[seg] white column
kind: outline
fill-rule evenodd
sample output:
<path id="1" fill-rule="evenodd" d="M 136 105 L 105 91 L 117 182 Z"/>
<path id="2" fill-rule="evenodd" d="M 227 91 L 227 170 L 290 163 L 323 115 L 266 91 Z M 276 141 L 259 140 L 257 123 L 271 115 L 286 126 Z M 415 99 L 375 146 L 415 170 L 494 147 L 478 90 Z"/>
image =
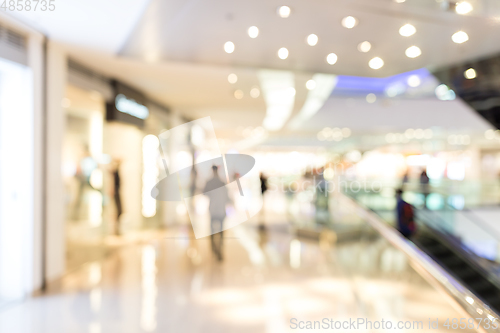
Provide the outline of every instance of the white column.
<path id="1" fill-rule="evenodd" d="M 46 146 L 46 217 L 46 280 L 50 281 L 62 276 L 65 270 L 65 195 L 62 171 L 61 169 L 62 161 L 62 144 L 65 128 L 65 114 L 61 102 L 65 95 L 67 71 L 67 57 L 62 47 L 56 43 L 49 41 L 47 48 L 47 83 Z"/>

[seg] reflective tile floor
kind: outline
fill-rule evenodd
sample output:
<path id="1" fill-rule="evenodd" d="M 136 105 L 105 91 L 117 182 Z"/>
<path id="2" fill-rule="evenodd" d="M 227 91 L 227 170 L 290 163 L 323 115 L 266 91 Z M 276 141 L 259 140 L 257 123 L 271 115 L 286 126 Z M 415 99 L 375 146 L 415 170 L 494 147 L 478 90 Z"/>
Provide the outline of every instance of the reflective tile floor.
<path id="1" fill-rule="evenodd" d="M 33 298 L 0 312 L 0 332 L 67 333 L 73 332 L 100 333 L 157 332 L 253 332 L 260 333 L 337 331 L 342 332 L 429 332 L 449 331 L 441 325 L 448 318 L 461 318 L 460 314 L 448 303 L 445 297 L 430 286 L 411 268 L 405 256 L 381 239 L 363 237 L 356 241 L 340 243 L 335 246 L 293 238 L 285 225 L 275 224 L 262 231 L 249 222 L 224 233 L 224 260 L 219 263 L 211 253 L 210 238 L 195 240 L 187 227 L 174 228 L 143 244 L 126 246 L 117 250 L 101 262 L 90 263 L 67 275 L 45 295 Z M 298 329 L 309 321 L 352 320 L 363 318 L 372 321 L 422 321 L 424 327 L 397 330 L 346 327 L 341 329 Z M 439 318 L 439 330 L 428 329 L 429 318 Z"/>

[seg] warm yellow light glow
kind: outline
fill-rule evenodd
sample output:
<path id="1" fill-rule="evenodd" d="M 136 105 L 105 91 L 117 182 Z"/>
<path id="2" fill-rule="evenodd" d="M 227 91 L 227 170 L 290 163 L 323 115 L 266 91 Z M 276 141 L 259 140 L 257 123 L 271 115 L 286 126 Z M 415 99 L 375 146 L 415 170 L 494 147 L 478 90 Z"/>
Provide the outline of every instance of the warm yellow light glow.
<path id="1" fill-rule="evenodd" d="M 313 46 L 315 46 L 318 42 L 318 36 L 314 34 L 310 34 L 307 38 L 307 41 L 308 45 Z"/>
<path id="2" fill-rule="evenodd" d="M 469 40 L 469 38 L 468 34 L 463 31 L 459 31 L 452 35 L 452 41 L 455 43 L 460 44 L 465 42 Z"/>
<path id="3" fill-rule="evenodd" d="M 157 183 L 159 172 L 157 165 L 157 160 L 159 152 L 159 139 L 154 135 L 148 135 L 143 138 L 142 144 L 143 162 L 143 171 L 142 180 L 143 184 L 142 189 L 142 215 L 145 217 L 151 217 L 156 215 L 156 200 L 151 195 L 151 190 L 155 185 Z"/>
<path id="4" fill-rule="evenodd" d="M 283 60 L 288 58 L 289 53 L 287 49 L 283 47 L 278 50 L 278 57 Z"/>
<path id="5" fill-rule="evenodd" d="M 365 42 L 361 42 L 358 46 L 358 50 L 361 52 L 365 53 L 370 51 L 371 49 L 371 43 L 367 41 L 363 41 Z"/>
<path id="6" fill-rule="evenodd" d="M 410 58 L 415 58 L 421 55 L 421 53 L 422 53 L 420 48 L 416 46 L 412 46 L 408 48 L 407 48 L 405 52 L 406 56 Z"/>
<path id="7" fill-rule="evenodd" d="M 358 22 L 356 18 L 352 16 L 348 16 L 342 19 L 342 25 L 346 28 L 350 29 L 356 26 Z"/>
<path id="8" fill-rule="evenodd" d="M 258 27 L 254 26 L 252 26 L 248 28 L 248 31 L 247 31 L 250 38 L 254 38 L 258 37 L 259 33 L 259 31 Z"/>
<path id="9" fill-rule="evenodd" d="M 250 90 L 250 96 L 253 98 L 258 98 L 260 95 L 260 90 L 257 88 L 255 87 Z"/>
<path id="10" fill-rule="evenodd" d="M 327 60 L 326 58 L 328 64 L 333 65 L 337 62 L 338 58 L 336 54 L 334 53 L 330 53 L 329 55 L 328 53 Z"/>
<path id="11" fill-rule="evenodd" d="M 224 49 L 226 53 L 230 53 L 229 54 L 234 52 L 235 48 L 235 46 L 233 42 L 229 41 L 224 44 Z"/>
<path id="12" fill-rule="evenodd" d="M 316 86 L 316 82 L 315 81 L 311 79 L 306 82 L 306 88 L 309 90 L 314 90 Z"/>
<path id="13" fill-rule="evenodd" d="M 238 79 L 237 75 L 233 73 L 231 74 L 229 74 L 228 77 L 228 82 L 232 84 L 236 83 Z"/>
<path id="14" fill-rule="evenodd" d="M 236 90 L 234 93 L 234 97 L 237 99 L 242 99 L 244 96 L 244 92 L 241 90 Z"/>
<path id="15" fill-rule="evenodd" d="M 366 96 L 366 101 L 369 103 L 373 103 L 375 102 L 377 98 L 375 94 L 371 93 Z"/>
<path id="16" fill-rule="evenodd" d="M 376 70 L 382 68 L 384 65 L 384 61 L 379 57 L 373 57 L 369 62 L 369 67 Z"/>
<path id="17" fill-rule="evenodd" d="M 476 72 L 473 68 L 468 68 L 470 69 L 467 69 L 464 73 L 465 78 L 468 79 L 472 79 L 476 78 L 477 75 Z"/>
<path id="18" fill-rule="evenodd" d="M 282 18 L 288 18 L 290 16 L 291 12 L 291 8 L 287 6 L 280 6 L 278 10 L 278 15 Z"/>
<path id="19" fill-rule="evenodd" d="M 467 1 L 463 1 L 458 3 L 457 2 L 455 9 L 456 13 L 463 15 L 468 13 L 472 11 L 473 10 L 473 6 L 468 2 Z"/>
<path id="20" fill-rule="evenodd" d="M 400 35 L 406 37 L 408 37 L 413 35 L 416 33 L 416 29 L 413 25 L 409 24 L 404 24 L 399 30 Z"/>
<path id="21" fill-rule="evenodd" d="M 417 75 L 410 75 L 407 80 L 407 84 L 411 87 L 417 87 L 421 84 L 421 80 L 419 76 Z"/>

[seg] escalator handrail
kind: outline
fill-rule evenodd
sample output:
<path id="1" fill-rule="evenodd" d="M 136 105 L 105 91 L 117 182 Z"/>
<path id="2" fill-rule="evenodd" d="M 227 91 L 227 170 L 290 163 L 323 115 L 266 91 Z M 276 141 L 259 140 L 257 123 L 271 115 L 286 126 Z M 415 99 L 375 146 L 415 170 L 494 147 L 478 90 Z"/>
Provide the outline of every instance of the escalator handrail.
<path id="1" fill-rule="evenodd" d="M 462 283 L 437 263 L 428 255 L 411 242 L 407 240 L 397 231 L 380 218 L 376 213 L 345 194 L 339 193 L 339 195 L 355 205 L 357 214 L 371 225 L 377 232 L 394 246 L 406 254 L 412 263 L 412 267 L 433 286 L 447 295 L 463 313 L 471 318 L 500 318 L 499 314 L 492 309 Z M 500 329 L 487 329 L 480 327 L 480 332 L 500 332 Z"/>

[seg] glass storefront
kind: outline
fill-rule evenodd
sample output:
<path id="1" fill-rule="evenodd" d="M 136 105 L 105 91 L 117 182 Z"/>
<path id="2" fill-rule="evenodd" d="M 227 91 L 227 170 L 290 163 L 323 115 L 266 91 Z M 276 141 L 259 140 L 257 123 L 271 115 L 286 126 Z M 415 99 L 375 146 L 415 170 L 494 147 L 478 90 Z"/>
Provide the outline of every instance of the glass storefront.
<path id="1" fill-rule="evenodd" d="M 34 168 L 34 141 L 33 82 L 31 69 L 26 66 L 0 58 L 0 307 L 7 302 L 22 298 L 30 291 L 33 277 L 33 236 Z"/>
<path id="2" fill-rule="evenodd" d="M 98 260 L 111 251 L 114 246 L 140 239 L 141 233 L 161 229 L 167 222 L 163 219 L 166 206 L 151 198 L 150 191 L 161 175 L 162 162 L 159 153 L 158 134 L 168 128 L 168 114 L 160 107 L 150 107 L 150 113 L 144 122 L 144 126 L 139 126 L 121 121 L 106 121 L 106 100 L 102 94 L 94 90 L 89 90 L 68 84 L 63 105 L 66 111 L 66 127 L 63 148 L 63 169 L 66 192 L 66 207 L 67 269 L 70 270 L 86 262 Z"/>

